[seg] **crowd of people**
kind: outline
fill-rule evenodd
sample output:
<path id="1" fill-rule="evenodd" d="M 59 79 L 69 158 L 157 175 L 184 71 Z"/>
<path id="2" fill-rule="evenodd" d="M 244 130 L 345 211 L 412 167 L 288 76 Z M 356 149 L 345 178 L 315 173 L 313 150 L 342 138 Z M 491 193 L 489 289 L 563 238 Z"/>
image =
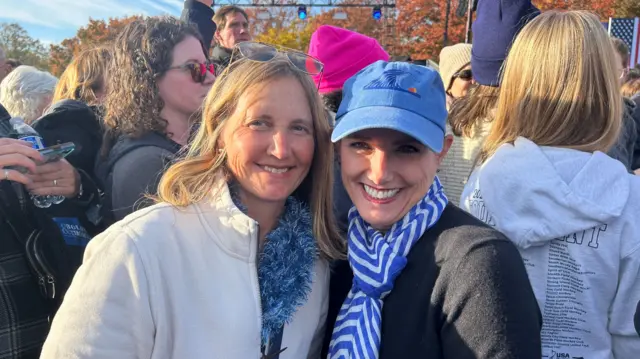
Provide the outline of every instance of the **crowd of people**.
<path id="1" fill-rule="evenodd" d="M 545 358 L 634 359 L 640 357 L 640 70 L 631 67 L 626 43 L 609 36 L 596 16 L 586 11 L 540 11 L 528 0 L 478 2 L 472 43 L 443 47 L 437 67 L 393 60 L 376 39 L 345 29 L 323 24 L 313 33 L 307 53 L 252 41 L 247 13 L 239 6 L 224 6 L 214 13 L 212 0 L 186 0 L 181 17 L 146 17 L 127 24 L 111 43 L 83 51 L 74 58 L 60 77 L 0 56 L 0 359 L 66 358 L 415 358 Z M 16 123 L 31 127 L 47 148 L 38 148 L 17 130 Z M 73 151 L 50 161 L 44 149 L 73 142 Z M 37 206 L 36 198 L 62 199 L 48 206 Z"/>

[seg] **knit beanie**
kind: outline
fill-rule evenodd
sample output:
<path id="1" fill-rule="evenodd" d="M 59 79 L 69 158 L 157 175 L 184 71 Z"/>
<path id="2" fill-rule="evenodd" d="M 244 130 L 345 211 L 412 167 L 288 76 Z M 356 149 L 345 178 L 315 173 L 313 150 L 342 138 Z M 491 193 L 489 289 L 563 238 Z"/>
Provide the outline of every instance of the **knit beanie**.
<path id="1" fill-rule="evenodd" d="M 453 75 L 469 64 L 471 60 L 471 53 L 472 45 L 461 43 L 455 45 L 444 47 L 441 51 L 439 57 L 439 72 L 444 84 L 445 91 L 449 89 L 450 84 L 453 79 Z"/>
<path id="2" fill-rule="evenodd" d="M 471 63 L 475 81 L 482 85 L 497 87 L 500 85 L 500 69 L 516 36 L 523 27 L 541 12 L 529 0 L 478 0 L 476 19 L 472 25 L 473 39 Z"/>
<path id="3" fill-rule="evenodd" d="M 323 73 L 313 77 L 314 81 L 319 87 L 319 93 L 326 93 L 341 90 L 346 80 L 369 65 L 379 60 L 388 61 L 390 57 L 376 40 L 356 32 L 345 29 L 327 25 L 322 25 L 312 35 L 310 42 L 308 54 L 320 60 L 324 65 Z"/>

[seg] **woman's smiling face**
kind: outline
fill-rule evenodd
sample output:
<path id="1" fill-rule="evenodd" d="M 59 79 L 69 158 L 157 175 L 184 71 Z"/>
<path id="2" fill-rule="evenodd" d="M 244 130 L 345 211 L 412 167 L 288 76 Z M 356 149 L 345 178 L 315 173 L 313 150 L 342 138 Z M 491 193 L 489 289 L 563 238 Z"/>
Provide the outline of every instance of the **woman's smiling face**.
<path id="1" fill-rule="evenodd" d="M 453 141 L 451 136 L 446 137 L 442 152 L 438 155 L 412 137 L 390 129 L 370 129 L 357 132 L 341 140 L 339 146 L 343 182 L 348 193 L 362 218 L 376 229 L 385 230 L 404 217 L 415 204 L 425 196 L 433 182 L 438 168 Z"/>

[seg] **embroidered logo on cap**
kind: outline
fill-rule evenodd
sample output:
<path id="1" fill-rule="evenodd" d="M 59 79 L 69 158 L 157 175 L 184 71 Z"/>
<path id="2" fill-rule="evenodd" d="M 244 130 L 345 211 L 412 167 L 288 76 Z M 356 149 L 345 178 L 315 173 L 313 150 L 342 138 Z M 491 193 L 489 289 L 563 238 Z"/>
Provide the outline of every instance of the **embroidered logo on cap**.
<path id="1" fill-rule="evenodd" d="M 367 90 L 392 90 L 404 92 L 410 94 L 419 98 L 421 97 L 413 87 L 408 89 L 400 85 L 400 80 L 410 75 L 407 72 L 395 69 L 388 69 L 382 73 L 380 77 L 375 79 L 368 84 L 362 89 Z"/>

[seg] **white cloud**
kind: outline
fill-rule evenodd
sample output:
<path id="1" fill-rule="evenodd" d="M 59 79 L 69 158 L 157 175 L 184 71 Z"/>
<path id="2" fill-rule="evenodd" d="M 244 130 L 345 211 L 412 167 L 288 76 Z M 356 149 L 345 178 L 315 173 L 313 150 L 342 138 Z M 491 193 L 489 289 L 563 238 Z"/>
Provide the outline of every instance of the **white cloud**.
<path id="1" fill-rule="evenodd" d="M 144 7 L 146 7 L 151 8 L 156 10 L 162 14 L 171 14 L 175 12 L 174 10 L 167 7 L 165 2 L 164 5 L 160 2 L 156 0 L 140 0 L 140 1 Z"/>
<path id="2" fill-rule="evenodd" d="M 58 26 L 54 26 L 49 22 L 37 17 L 32 13 L 16 7 L 7 7 L 2 3 L 6 2 L 4 0 L 0 0 L 0 4 L 3 8 L 2 13 L 0 17 L 4 19 L 20 22 L 24 22 L 37 25 L 53 27 L 60 27 Z"/>
<path id="3" fill-rule="evenodd" d="M 158 0 L 158 1 L 167 5 L 174 8 L 176 10 L 181 11 L 183 7 L 183 1 L 179 0 Z"/>
<path id="4" fill-rule="evenodd" d="M 110 17 L 119 17 L 138 14 L 147 15 L 162 13 L 167 13 L 178 15 L 182 6 L 182 2 L 177 0 L 100 0 L 96 2 L 88 0 L 0 0 L 0 9 L 1 7 L 0 19 L 15 21 L 53 28 L 79 27 L 87 24 L 89 18 L 100 19 L 106 19 Z"/>

